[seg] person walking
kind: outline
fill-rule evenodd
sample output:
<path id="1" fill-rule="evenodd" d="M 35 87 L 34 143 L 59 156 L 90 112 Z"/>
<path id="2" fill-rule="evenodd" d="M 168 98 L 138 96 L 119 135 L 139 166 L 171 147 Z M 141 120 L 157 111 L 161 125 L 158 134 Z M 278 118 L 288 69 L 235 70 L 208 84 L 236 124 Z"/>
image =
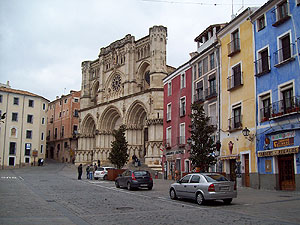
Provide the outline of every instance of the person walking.
<path id="1" fill-rule="evenodd" d="M 89 178 L 89 168 L 90 170 L 89 166 L 89 164 L 86 169 L 86 174 L 88 180 Z"/>
<path id="2" fill-rule="evenodd" d="M 81 180 L 82 172 L 83 172 L 82 168 L 82 164 L 81 163 L 78 167 L 78 180 Z"/>
<path id="3" fill-rule="evenodd" d="M 93 180 L 93 176 L 94 168 L 93 164 L 90 164 L 89 169 L 89 179 L 92 180 Z"/>

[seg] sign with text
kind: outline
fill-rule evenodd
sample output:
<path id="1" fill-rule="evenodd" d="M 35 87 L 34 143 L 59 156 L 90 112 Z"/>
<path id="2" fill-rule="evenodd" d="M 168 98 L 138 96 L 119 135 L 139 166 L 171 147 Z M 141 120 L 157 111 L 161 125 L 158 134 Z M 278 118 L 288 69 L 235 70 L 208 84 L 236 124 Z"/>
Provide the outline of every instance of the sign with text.
<path id="1" fill-rule="evenodd" d="M 258 157 L 269 157 L 279 155 L 291 154 L 295 154 L 298 153 L 299 149 L 299 147 L 290 147 L 292 148 L 287 148 L 275 150 L 259 151 L 258 152 Z"/>
<path id="2" fill-rule="evenodd" d="M 295 131 L 291 131 L 289 132 L 281 133 L 279 134 L 271 135 L 271 139 L 272 141 L 288 138 L 295 137 Z"/>
<path id="3" fill-rule="evenodd" d="M 281 139 L 273 141 L 273 148 L 278 148 L 288 146 L 294 145 L 294 138 L 284 138 L 286 139 Z"/>

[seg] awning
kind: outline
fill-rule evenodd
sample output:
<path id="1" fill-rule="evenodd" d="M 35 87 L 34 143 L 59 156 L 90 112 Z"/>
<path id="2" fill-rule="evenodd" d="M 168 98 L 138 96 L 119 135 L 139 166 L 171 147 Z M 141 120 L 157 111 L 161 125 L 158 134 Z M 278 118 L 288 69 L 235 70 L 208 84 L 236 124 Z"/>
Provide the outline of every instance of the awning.
<path id="1" fill-rule="evenodd" d="M 237 155 L 233 155 L 221 156 L 217 158 L 220 160 L 226 160 L 235 159 L 239 159 L 239 155 L 238 154 Z"/>

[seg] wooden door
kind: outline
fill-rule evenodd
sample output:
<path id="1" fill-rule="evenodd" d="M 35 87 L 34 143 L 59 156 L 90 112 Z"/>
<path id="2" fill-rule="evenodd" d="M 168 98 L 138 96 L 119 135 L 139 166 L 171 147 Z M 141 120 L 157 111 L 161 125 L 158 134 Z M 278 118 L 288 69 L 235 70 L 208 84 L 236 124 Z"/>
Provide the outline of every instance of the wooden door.
<path id="1" fill-rule="evenodd" d="M 294 159 L 293 155 L 285 155 L 281 156 L 278 156 L 279 175 L 279 180 L 280 190 L 295 190 L 295 183 L 294 164 Z"/>
<path id="2" fill-rule="evenodd" d="M 245 182 L 244 184 L 246 187 L 250 187 L 250 181 L 249 166 L 249 154 L 248 154 L 244 155 L 245 173 Z"/>

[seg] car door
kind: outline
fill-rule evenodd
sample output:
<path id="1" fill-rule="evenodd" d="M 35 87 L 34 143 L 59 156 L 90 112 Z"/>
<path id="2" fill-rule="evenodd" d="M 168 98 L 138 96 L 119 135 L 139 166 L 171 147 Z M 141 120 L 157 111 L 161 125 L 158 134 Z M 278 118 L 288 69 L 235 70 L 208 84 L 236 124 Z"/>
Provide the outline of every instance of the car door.
<path id="1" fill-rule="evenodd" d="M 126 186 L 127 184 L 126 185 L 126 180 L 128 176 L 128 174 L 131 172 L 127 170 L 128 171 L 123 172 L 122 175 L 119 180 L 119 185 L 122 186 Z"/>
<path id="2" fill-rule="evenodd" d="M 176 190 L 177 196 L 184 198 L 188 198 L 187 192 L 186 188 L 187 190 L 187 185 L 191 176 L 192 175 L 187 175 L 185 176 L 178 181 L 178 185 L 176 186 Z"/>
<path id="3" fill-rule="evenodd" d="M 200 181 L 200 175 L 194 174 L 196 175 L 192 175 L 191 179 L 189 181 L 186 185 L 186 192 L 187 198 L 194 199 L 196 195 L 195 194 L 198 188 Z"/>

